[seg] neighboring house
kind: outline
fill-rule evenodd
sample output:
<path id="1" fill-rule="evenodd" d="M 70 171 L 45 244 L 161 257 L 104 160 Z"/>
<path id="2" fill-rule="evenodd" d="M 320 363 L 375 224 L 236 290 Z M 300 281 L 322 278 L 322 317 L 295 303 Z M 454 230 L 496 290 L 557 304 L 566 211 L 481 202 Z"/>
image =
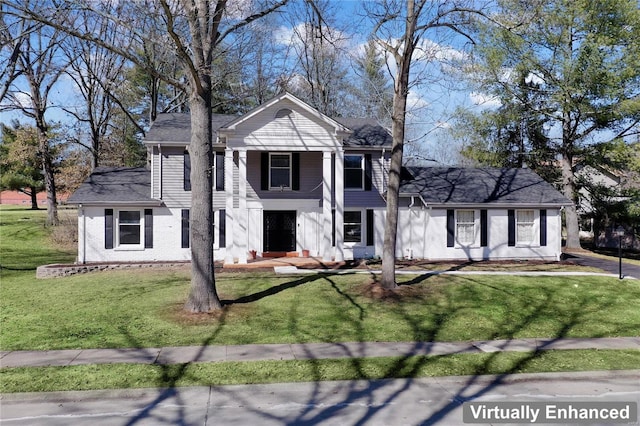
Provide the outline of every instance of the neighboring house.
<path id="1" fill-rule="evenodd" d="M 12 191 L 6 190 L 0 192 L 0 204 L 15 205 L 22 205 L 31 206 L 31 196 L 19 191 Z M 39 208 L 46 208 L 47 204 L 47 194 L 43 190 L 42 192 L 38 192 L 36 197 Z M 60 203 L 64 203 L 68 197 L 68 193 L 61 193 L 57 192 L 57 201 Z"/>
<path id="2" fill-rule="evenodd" d="M 309 253 L 326 261 L 381 256 L 384 231 L 386 184 L 391 144 L 390 133 L 369 119 L 331 119 L 290 94 L 283 94 L 242 116 L 213 115 L 213 124 L 216 131 L 214 166 L 213 170 L 214 250 L 216 261 L 246 263 L 250 255 L 273 256 Z M 560 209 L 570 203 L 552 187 L 529 170 L 472 169 L 407 167 L 403 177 L 397 253 L 399 257 L 406 256 L 434 259 L 558 259 L 561 251 Z M 79 262 L 190 260 L 189 211 L 191 199 L 189 143 L 190 137 L 190 118 L 184 114 L 162 114 L 154 123 L 144 140 L 151 157 L 150 169 L 97 169 L 67 202 L 79 205 Z"/>

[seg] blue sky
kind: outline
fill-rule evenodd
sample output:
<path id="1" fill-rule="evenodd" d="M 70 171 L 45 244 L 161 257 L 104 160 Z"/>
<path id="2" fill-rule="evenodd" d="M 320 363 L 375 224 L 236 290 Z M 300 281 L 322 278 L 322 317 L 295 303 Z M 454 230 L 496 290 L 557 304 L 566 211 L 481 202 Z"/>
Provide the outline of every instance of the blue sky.
<path id="1" fill-rule="evenodd" d="M 470 92 L 461 82 L 460 75 L 449 75 L 443 64 L 453 59 L 460 60 L 465 56 L 464 50 L 454 47 L 464 45 L 464 41 L 445 33 L 438 41 L 425 38 L 414 56 L 413 70 L 414 82 L 419 83 L 413 86 L 409 95 L 409 105 L 407 138 L 416 141 L 420 146 L 428 148 L 424 154 L 434 157 L 430 152 L 441 151 L 444 143 L 452 150 L 458 149 L 448 141 L 446 131 L 450 124 L 451 115 L 458 106 L 474 107 L 474 98 Z M 361 1 L 333 1 L 336 14 L 337 25 L 342 25 L 350 29 L 357 28 L 358 30 L 349 41 L 348 51 L 355 52 L 361 50 L 369 35 L 369 23 L 360 11 Z M 50 96 L 50 105 L 46 117 L 50 122 L 69 121 L 69 116 L 61 108 L 73 108 L 78 101 L 72 81 L 68 76 L 63 75 L 54 87 Z M 20 111 L 2 111 L 0 113 L 0 122 L 8 123 L 15 118 L 23 122 L 29 122 Z M 389 66 L 391 73 L 396 69 L 391 60 Z M 283 35 L 292 28 L 282 27 Z M 24 81 L 16 86 L 24 87 Z M 475 100 L 483 97 L 476 95 Z"/>

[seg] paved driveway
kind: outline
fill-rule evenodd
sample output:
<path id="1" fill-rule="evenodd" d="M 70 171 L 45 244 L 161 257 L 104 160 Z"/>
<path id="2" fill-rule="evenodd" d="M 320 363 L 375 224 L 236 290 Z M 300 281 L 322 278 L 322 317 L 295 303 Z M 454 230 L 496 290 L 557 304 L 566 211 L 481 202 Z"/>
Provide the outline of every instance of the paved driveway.
<path id="1" fill-rule="evenodd" d="M 576 253 L 566 254 L 568 260 L 570 260 L 580 265 L 594 267 L 601 269 L 610 273 L 618 274 L 619 270 L 619 262 L 616 260 L 609 260 Z M 622 274 L 626 277 L 632 277 L 640 280 L 640 266 L 626 263 L 623 262 L 622 267 Z"/>

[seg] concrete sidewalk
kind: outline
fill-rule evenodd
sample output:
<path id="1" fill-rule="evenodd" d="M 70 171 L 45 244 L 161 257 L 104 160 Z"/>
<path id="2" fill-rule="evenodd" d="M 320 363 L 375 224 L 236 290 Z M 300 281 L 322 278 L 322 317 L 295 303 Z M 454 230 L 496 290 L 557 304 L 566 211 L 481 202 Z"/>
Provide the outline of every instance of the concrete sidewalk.
<path id="1" fill-rule="evenodd" d="M 96 364 L 129 363 L 163 365 L 202 362 L 254 361 L 265 360 L 294 360 L 413 356 L 492 352 L 501 351 L 528 352 L 548 350 L 589 349 L 627 349 L 640 350 L 640 337 L 618 337 L 612 338 L 520 339 L 464 342 L 361 342 L 339 343 L 271 344 L 168 347 L 164 348 L 137 348 L 31 351 L 8 351 L 0 352 L 0 368 L 21 367 L 62 366 Z"/>

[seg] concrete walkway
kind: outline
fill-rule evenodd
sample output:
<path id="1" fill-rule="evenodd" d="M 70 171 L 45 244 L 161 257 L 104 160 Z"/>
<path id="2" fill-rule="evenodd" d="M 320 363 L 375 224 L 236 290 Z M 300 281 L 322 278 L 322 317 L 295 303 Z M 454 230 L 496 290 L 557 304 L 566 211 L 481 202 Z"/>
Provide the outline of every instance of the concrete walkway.
<path id="1" fill-rule="evenodd" d="M 640 350 L 640 337 L 607 338 L 520 339 L 464 342 L 370 342 L 242 345 L 196 346 L 153 348 L 96 349 L 35 351 L 10 351 L 0 352 L 0 368 L 19 367 L 62 366 L 94 364 L 128 363 L 166 365 L 199 362 L 330 359 L 376 357 L 393 357 L 492 352 L 500 351 L 531 352 L 545 350 L 592 349 L 627 349 Z"/>

